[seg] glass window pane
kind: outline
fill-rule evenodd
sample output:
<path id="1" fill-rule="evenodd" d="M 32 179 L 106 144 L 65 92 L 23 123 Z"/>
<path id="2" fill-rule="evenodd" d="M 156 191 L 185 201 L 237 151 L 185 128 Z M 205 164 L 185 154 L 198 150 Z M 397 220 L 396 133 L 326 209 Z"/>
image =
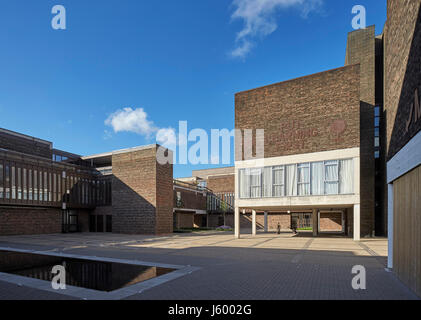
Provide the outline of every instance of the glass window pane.
<path id="1" fill-rule="evenodd" d="M 311 163 L 312 168 L 311 171 L 312 175 L 311 182 L 312 195 L 323 195 L 324 193 L 324 177 L 323 173 L 324 169 L 324 163 L 322 162 Z"/>
<path id="2" fill-rule="evenodd" d="M 33 199 L 33 191 L 32 187 L 33 189 L 32 180 L 32 172 L 31 168 L 28 172 L 28 198 L 31 202 Z"/>
<path id="3" fill-rule="evenodd" d="M 36 170 L 34 170 L 34 175 L 33 180 L 34 178 L 33 184 L 34 192 L 33 190 L 34 194 L 33 197 L 35 201 L 38 201 L 38 192 L 39 194 L 38 187 L 38 171 Z"/>
<path id="4" fill-rule="evenodd" d="M 23 170 L 23 198 L 24 200 L 28 200 L 27 187 L 27 170 L 25 167 Z"/>
<path id="5" fill-rule="evenodd" d="M 271 167 L 267 167 L 263 169 L 263 196 L 266 197 L 272 197 L 272 188 L 273 184 L 272 180 L 273 180 L 272 168 Z"/>
<path id="6" fill-rule="evenodd" d="M 285 167 L 286 169 L 286 184 L 287 196 L 297 196 L 297 174 L 296 165 L 289 165 Z"/>
<path id="7" fill-rule="evenodd" d="M 262 170 L 260 169 L 253 169 L 250 171 L 251 177 L 251 197 L 254 198 L 261 198 L 261 176 Z"/>
<path id="8" fill-rule="evenodd" d="M 16 173 L 15 166 L 12 166 L 11 174 L 12 174 L 11 180 L 12 184 L 11 189 L 12 187 L 12 199 L 16 199 Z"/>
<path id="9" fill-rule="evenodd" d="M 250 198 L 250 177 L 249 170 L 247 169 L 242 169 L 244 170 L 240 170 L 240 182 L 239 180 L 240 186 L 240 197 L 244 199 Z"/>
<path id="10" fill-rule="evenodd" d="M 285 169 L 282 165 L 277 167 L 273 167 L 273 196 L 276 197 L 281 197 L 285 196 Z"/>
<path id="11" fill-rule="evenodd" d="M 347 160 L 341 160 L 340 163 L 340 183 L 339 181 L 340 189 L 340 193 L 343 194 L 351 194 L 353 193 L 354 185 L 353 165 L 353 161 L 354 160 L 351 159 Z"/>
<path id="12" fill-rule="evenodd" d="M 298 167 L 297 171 L 298 175 L 298 195 L 302 196 L 303 195 L 310 195 L 310 165 L 308 164 L 299 164 Z"/>
<path id="13" fill-rule="evenodd" d="M 5 167 L 5 197 L 6 199 L 10 199 L 10 167 L 11 166 L 7 165 Z"/>
<path id="14" fill-rule="evenodd" d="M 337 161 L 325 161 L 325 194 L 330 195 L 338 194 L 339 192 L 339 171 L 338 173 L 339 162 Z"/>

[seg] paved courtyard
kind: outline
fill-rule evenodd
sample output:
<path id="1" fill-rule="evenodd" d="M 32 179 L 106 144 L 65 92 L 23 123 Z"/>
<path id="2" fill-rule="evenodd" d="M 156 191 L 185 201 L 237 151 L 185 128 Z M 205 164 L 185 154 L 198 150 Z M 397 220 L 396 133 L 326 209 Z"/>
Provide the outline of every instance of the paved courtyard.
<path id="1" fill-rule="evenodd" d="M 23 249 L 81 255 L 145 261 L 159 263 L 199 267 L 197 271 L 129 297 L 127 299 L 198 299 L 202 300 L 227 299 L 251 300 L 270 299 L 419 299 L 416 295 L 400 282 L 394 274 L 386 270 L 387 239 L 367 239 L 358 243 L 346 238 L 314 238 L 306 232 L 295 237 L 291 234 L 259 233 L 255 238 L 248 234 L 243 234 L 241 239 L 235 240 L 232 233 L 205 232 L 201 233 L 161 236 L 136 236 L 90 233 L 0 237 L 0 247 Z M 0 299 L 71 299 L 64 290 L 60 293 L 43 291 L 0 281 Z M 353 276 L 350 270 L 357 265 L 363 265 L 367 271 L 367 290 L 354 291 L 351 284 Z"/>

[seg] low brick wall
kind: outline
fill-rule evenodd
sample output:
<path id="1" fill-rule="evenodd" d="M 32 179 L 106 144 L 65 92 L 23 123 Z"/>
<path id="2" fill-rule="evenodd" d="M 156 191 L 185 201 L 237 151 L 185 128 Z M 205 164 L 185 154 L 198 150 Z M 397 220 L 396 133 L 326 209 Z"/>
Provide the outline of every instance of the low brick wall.
<path id="1" fill-rule="evenodd" d="M 183 228 L 193 228 L 194 226 L 194 213 L 186 213 L 176 212 L 175 215 L 176 223 L 175 227 L 178 229 Z"/>
<path id="2" fill-rule="evenodd" d="M 320 232 L 342 232 L 342 214 L 340 213 L 321 213 L 320 216 Z"/>
<path id="3" fill-rule="evenodd" d="M 291 219 L 289 214 L 285 213 L 269 213 L 268 216 L 268 230 L 277 230 L 278 224 L 279 223 L 281 227 L 281 230 L 287 230 L 291 229 Z M 252 229 L 252 214 L 240 214 L 240 222 L 241 228 L 248 229 L 246 228 Z M 256 216 L 257 229 L 264 230 L 264 214 L 259 212 Z M 225 224 L 228 226 L 234 227 L 234 214 L 227 214 L 225 218 Z M 217 220 L 215 217 L 213 221 Z"/>
<path id="4" fill-rule="evenodd" d="M 61 209 L 49 209 L 27 208 L 6 208 L 0 208 L 0 235 L 21 235 L 44 234 L 62 233 L 62 224 Z M 83 217 L 81 220 L 86 221 Z"/>

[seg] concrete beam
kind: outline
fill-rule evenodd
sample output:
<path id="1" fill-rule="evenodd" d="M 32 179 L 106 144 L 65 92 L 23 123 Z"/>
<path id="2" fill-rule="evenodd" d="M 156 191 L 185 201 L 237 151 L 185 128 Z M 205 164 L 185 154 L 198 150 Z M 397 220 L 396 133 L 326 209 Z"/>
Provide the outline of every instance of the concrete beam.
<path id="1" fill-rule="evenodd" d="M 360 241 L 360 235 L 361 237 L 360 228 L 360 204 L 355 204 L 354 207 L 354 217 L 353 221 L 354 221 L 353 225 L 354 235 L 354 241 Z"/>
<path id="2" fill-rule="evenodd" d="M 235 207 L 234 225 L 235 233 L 235 237 L 236 239 L 240 239 L 240 211 L 239 207 Z"/>

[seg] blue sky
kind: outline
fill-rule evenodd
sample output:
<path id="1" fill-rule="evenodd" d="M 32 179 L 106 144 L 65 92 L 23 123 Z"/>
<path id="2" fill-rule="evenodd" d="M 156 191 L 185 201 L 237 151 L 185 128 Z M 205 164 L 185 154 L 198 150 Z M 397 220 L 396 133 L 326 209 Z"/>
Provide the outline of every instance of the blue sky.
<path id="1" fill-rule="evenodd" d="M 132 0 L 72 0 L 38 1 L 0 0 L 0 127 L 28 134 L 54 142 L 56 148 L 84 155 L 154 143 L 157 129 L 178 128 L 178 122 L 186 120 L 190 129 L 201 128 L 208 130 L 234 127 L 234 93 L 241 91 L 342 66 L 345 59 L 346 35 L 351 31 L 352 7 L 357 4 L 366 6 L 368 25 L 376 24 L 376 33 L 381 33 L 386 17 L 386 0 L 236 0 L 168 0 L 154 1 Z M 66 8 L 66 30 L 54 30 L 51 26 L 51 8 L 58 3 Z M 191 170 L 212 167 L 208 165 L 175 165 L 174 177 L 190 176 Z M 113 121 L 119 114 L 122 119 L 125 115 L 132 116 L 132 120 L 113 127 Z"/>

